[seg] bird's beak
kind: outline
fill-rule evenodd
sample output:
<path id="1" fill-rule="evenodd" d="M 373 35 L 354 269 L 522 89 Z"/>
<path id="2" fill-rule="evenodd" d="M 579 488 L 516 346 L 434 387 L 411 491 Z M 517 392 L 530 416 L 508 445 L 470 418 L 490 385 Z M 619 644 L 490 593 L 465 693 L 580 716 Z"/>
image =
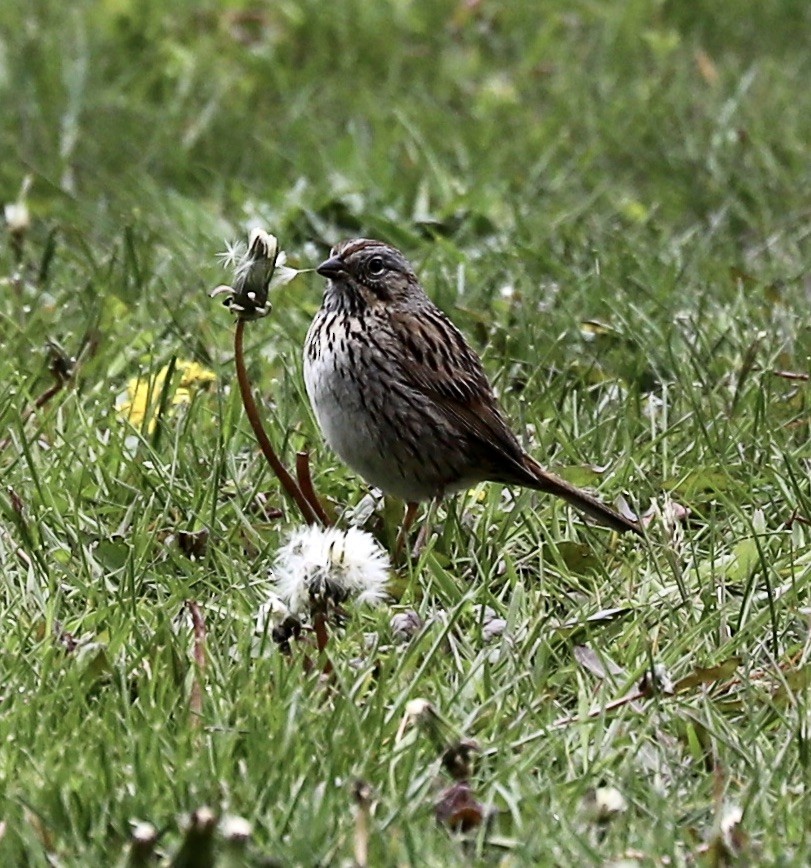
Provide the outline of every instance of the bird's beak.
<path id="1" fill-rule="evenodd" d="M 337 277 L 345 272 L 345 267 L 342 259 L 338 256 L 334 256 L 321 263 L 315 270 L 318 274 L 328 278 L 333 278 Z"/>

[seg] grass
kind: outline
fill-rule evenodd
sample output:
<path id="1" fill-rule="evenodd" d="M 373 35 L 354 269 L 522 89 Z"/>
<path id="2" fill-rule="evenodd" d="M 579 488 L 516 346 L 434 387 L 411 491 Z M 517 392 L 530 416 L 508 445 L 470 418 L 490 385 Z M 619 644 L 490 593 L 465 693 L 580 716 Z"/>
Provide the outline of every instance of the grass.
<path id="1" fill-rule="evenodd" d="M 325 864 L 352 859 L 356 819 L 350 783 L 362 778 L 375 789 L 369 864 L 599 864 L 630 857 L 645 865 L 732 862 L 712 833 L 726 807 L 741 807 L 742 850 L 760 864 L 803 864 L 809 854 L 809 576 L 811 572 L 808 412 L 811 347 L 808 313 L 811 12 L 803 0 L 685 4 L 648 0 L 609 4 L 402 2 L 165 3 L 158 0 L 63 4 L 41 0 L 0 8 L 0 201 L 13 202 L 26 174 L 32 177 L 20 280 L 7 281 L 0 297 L 0 672 L 0 851 L 4 864 L 106 865 L 124 857 L 134 819 L 153 822 L 168 854 L 181 845 L 181 817 L 205 804 L 254 824 L 246 863 Z M 428 552 L 401 575 L 399 602 L 378 610 L 354 610 L 329 646 L 335 680 L 327 689 L 297 650 L 288 658 L 253 630 L 274 552 L 296 522 L 256 450 L 235 386 L 230 318 L 205 293 L 224 279 L 214 254 L 257 220 L 280 237 L 293 265 L 312 266 L 337 239 L 362 233 L 386 238 L 415 261 L 429 291 L 478 347 L 511 417 L 535 455 L 570 478 L 637 505 L 679 503 L 692 511 L 686 525 L 654 519 L 645 545 L 592 529 L 549 498 L 485 487 L 443 508 Z M 322 444 L 303 391 L 299 347 L 320 298 L 321 280 L 303 276 L 274 294 L 272 316 L 247 330 L 248 361 L 275 445 L 285 457 L 309 447 L 319 490 L 339 503 L 355 503 L 366 489 Z M 410 699 L 428 698 L 456 737 L 474 738 L 482 748 L 470 785 L 497 816 L 465 837 L 449 833 L 433 816 L 438 790 L 450 783 L 425 727 L 395 738 Z M 169 406 L 185 359 L 213 369 L 218 379 L 150 427 L 126 424 L 115 409 L 131 379 L 174 370 L 151 390 Z M 28 408 L 50 385 L 48 339 L 81 356 L 74 382 L 33 413 Z M 604 784 L 621 790 L 628 809 L 606 824 L 593 823 L 581 809 L 587 792 Z M 660 663 L 682 689 L 607 709 Z M 187 601 L 194 599 L 205 615 L 207 666 L 197 672 Z M 393 645 L 389 617 L 410 608 L 427 624 L 409 643 Z M 180 531 L 210 531 L 205 556 L 190 560 L 176 543 Z M 507 621 L 504 634 L 488 641 L 481 606 Z M 12 245 L 3 241 L 0 275 L 17 271 Z M 391 510 L 375 524 L 383 540 L 397 533 Z M 202 726 L 189 703 L 195 683 L 202 684 Z"/>

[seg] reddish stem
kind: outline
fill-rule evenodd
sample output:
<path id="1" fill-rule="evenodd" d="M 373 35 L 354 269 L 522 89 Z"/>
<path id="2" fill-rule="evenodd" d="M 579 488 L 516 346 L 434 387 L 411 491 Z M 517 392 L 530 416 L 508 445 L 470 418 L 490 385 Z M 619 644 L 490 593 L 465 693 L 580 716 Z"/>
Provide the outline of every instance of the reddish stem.
<path id="1" fill-rule="evenodd" d="M 329 676 L 333 670 L 331 662 L 326 655 L 326 650 L 329 636 L 327 628 L 327 619 L 326 612 L 319 608 L 313 612 L 313 627 L 316 637 L 316 642 L 319 655 L 324 659 L 324 663 L 322 673 Z"/>
<path id="2" fill-rule="evenodd" d="M 50 386 L 21 414 L 20 421 L 24 425 L 36 410 L 41 408 L 46 404 L 57 394 L 64 388 L 68 380 L 57 375 L 56 381 Z M 4 450 L 11 442 L 11 437 L 9 436 L 0 441 L 0 451 Z"/>
<path id="3" fill-rule="evenodd" d="M 279 480 L 286 493 L 296 504 L 305 522 L 310 525 L 318 523 L 319 518 L 295 481 L 278 458 L 263 427 L 250 385 L 244 360 L 243 341 L 245 321 L 239 318 L 236 325 L 235 336 L 235 360 L 240 391 L 245 410 L 264 457 Z"/>
<path id="4" fill-rule="evenodd" d="M 306 451 L 299 451 L 296 456 L 296 473 L 300 490 L 305 498 L 311 506 L 323 525 L 328 527 L 332 525 L 333 523 L 323 506 L 314 489 L 310 472 L 309 455 Z"/>

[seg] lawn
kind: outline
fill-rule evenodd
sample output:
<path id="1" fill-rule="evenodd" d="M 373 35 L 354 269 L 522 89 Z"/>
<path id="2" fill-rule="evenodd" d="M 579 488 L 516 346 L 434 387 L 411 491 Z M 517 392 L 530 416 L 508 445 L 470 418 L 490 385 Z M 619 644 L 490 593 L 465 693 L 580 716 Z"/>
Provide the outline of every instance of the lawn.
<path id="1" fill-rule="evenodd" d="M 809 447 L 811 246 L 811 7 L 806 0 L 498 2 L 487 0 L 282 0 L 262 3 L 147 0 L 9 0 L 0 7 L 0 310 L 0 858 L 5 865 L 109 865 L 127 861 L 134 829 L 156 828 L 160 859 L 174 864 L 321 865 L 369 861 L 369 865 L 807 864 L 811 850 L 811 451 Z M 484 484 L 439 507 L 426 548 L 392 572 L 389 601 L 377 608 L 349 604 L 320 658 L 309 630 L 283 650 L 256 619 L 271 590 L 276 553 L 301 522 L 258 450 L 236 386 L 232 315 L 207 294 L 232 277 L 216 256 L 258 225 L 277 235 L 293 268 L 314 268 L 338 239 L 366 234 L 396 244 L 415 264 L 427 290 L 476 347 L 522 442 L 545 466 L 646 518 L 646 539 L 630 540 L 589 524 L 554 498 Z M 368 488 L 325 447 L 304 393 L 300 351 L 325 281 L 307 271 L 271 293 L 272 314 L 246 327 L 247 366 L 271 441 L 288 466 L 306 448 L 317 490 L 340 513 L 364 501 Z M 370 514 L 366 527 L 391 550 L 402 513 L 394 501 Z M 193 812 L 204 843 L 191 857 Z M 401 636 L 404 613 L 423 626 Z"/>

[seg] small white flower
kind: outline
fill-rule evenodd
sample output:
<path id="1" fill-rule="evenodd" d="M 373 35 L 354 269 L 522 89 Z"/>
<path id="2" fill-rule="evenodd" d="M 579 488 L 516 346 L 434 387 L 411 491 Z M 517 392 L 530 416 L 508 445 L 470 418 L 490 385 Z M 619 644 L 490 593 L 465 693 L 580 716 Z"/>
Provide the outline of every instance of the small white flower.
<path id="1" fill-rule="evenodd" d="M 30 214 L 27 206 L 23 200 L 18 202 L 4 205 L 4 212 L 5 220 L 9 230 L 13 234 L 23 234 L 30 228 Z"/>
<path id="2" fill-rule="evenodd" d="M 435 715 L 435 710 L 432 704 L 427 700 L 423 698 L 416 698 L 406 702 L 405 713 L 405 717 L 412 721 L 417 721 Z"/>
<path id="3" fill-rule="evenodd" d="M 190 831 L 201 832 L 208 832 L 214 829 L 218 820 L 216 813 L 210 807 L 203 805 L 191 813 L 186 820 L 186 831 L 187 837 Z"/>
<path id="4" fill-rule="evenodd" d="M 132 840 L 139 844 L 148 844 L 153 845 L 157 842 L 158 836 L 158 831 L 151 823 L 144 821 L 139 821 L 134 823 L 131 835 Z"/>
<path id="5" fill-rule="evenodd" d="M 344 530 L 312 526 L 295 530 L 286 543 L 279 549 L 274 567 L 276 592 L 294 614 L 307 611 L 313 599 L 328 597 L 335 602 L 341 602 L 352 596 L 359 602 L 375 605 L 387 597 L 386 586 L 390 569 L 390 559 L 371 535 L 356 528 Z"/>
<path id="6" fill-rule="evenodd" d="M 407 701 L 404 714 L 402 718 L 395 737 L 395 743 L 399 743 L 403 738 L 407 729 L 417 724 L 425 721 L 436 716 L 436 712 L 434 706 L 427 700 L 423 698 L 418 698 Z"/>
<path id="7" fill-rule="evenodd" d="M 27 232 L 30 227 L 31 220 L 29 211 L 26 200 L 32 183 L 32 176 L 28 175 L 23 180 L 16 202 L 8 203 L 4 206 L 4 216 L 8 229 L 12 236 L 22 236 Z"/>
<path id="8" fill-rule="evenodd" d="M 250 838 L 253 831 L 251 823 L 246 819 L 240 816 L 228 815 L 222 819 L 220 826 L 220 830 L 223 837 L 227 842 L 235 844 L 245 844 Z"/>
<path id="9" fill-rule="evenodd" d="M 662 398 L 651 392 L 645 398 L 642 408 L 643 415 L 652 420 L 659 421 L 661 416 L 663 416 L 663 409 L 665 406 L 665 402 Z"/>
<path id="10" fill-rule="evenodd" d="M 604 823 L 626 810 L 627 804 L 625 798 L 617 788 L 609 786 L 590 789 L 583 798 L 582 809 L 585 817 L 593 822 Z"/>
<path id="11" fill-rule="evenodd" d="M 746 848 L 748 837 L 742 826 L 743 812 L 738 805 L 725 805 L 718 820 L 718 832 L 716 837 L 720 840 L 726 853 L 732 856 L 738 856 Z"/>
<path id="12" fill-rule="evenodd" d="M 735 826 L 742 824 L 743 812 L 739 806 L 734 805 L 725 806 L 721 816 L 719 825 L 721 830 L 725 835 L 729 835 Z"/>

